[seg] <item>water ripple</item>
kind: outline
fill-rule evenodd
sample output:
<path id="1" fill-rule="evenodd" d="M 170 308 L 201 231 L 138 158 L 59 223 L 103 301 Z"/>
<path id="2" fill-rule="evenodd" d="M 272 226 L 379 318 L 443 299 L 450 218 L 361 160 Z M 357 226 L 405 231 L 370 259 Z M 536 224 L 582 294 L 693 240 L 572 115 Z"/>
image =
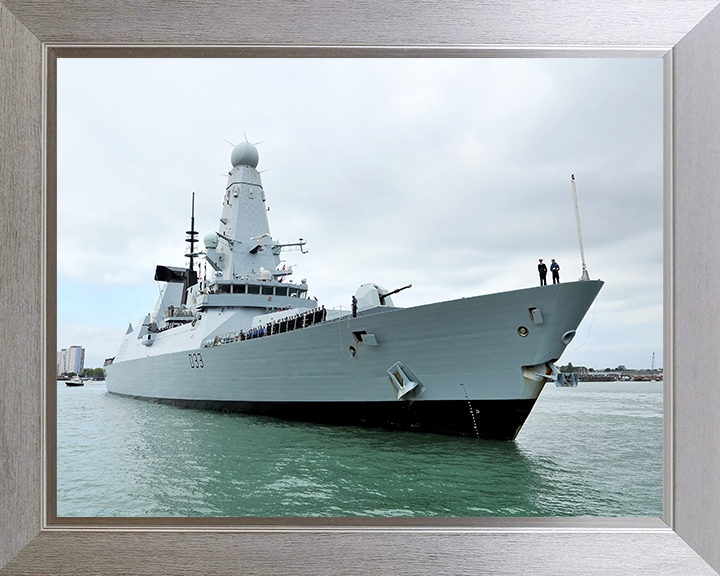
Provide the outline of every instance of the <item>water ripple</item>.
<path id="1" fill-rule="evenodd" d="M 181 409 L 109 395 L 100 382 L 76 389 L 58 385 L 58 516 L 344 516 L 371 517 L 434 516 L 662 516 L 662 385 L 581 385 L 576 389 L 546 388 L 517 440 L 507 443 L 346 427 L 334 427 L 277 421 L 273 419 Z"/>

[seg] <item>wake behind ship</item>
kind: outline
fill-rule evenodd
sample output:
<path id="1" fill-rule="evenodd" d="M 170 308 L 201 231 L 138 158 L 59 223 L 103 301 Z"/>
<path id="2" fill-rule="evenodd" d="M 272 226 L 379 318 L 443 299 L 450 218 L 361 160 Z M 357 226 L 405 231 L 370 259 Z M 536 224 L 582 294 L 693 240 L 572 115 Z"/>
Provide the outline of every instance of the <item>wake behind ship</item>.
<path id="1" fill-rule="evenodd" d="M 108 392 L 186 407 L 238 412 L 337 425 L 354 425 L 504 440 L 515 439 L 546 383 L 562 384 L 564 377 L 555 366 L 604 282 L 589 280 L 522 289 L 407 308 L 395 307 L 390 291 L 374 283 L 363 284 L 356 290 L 357 313 L 327 309 L 308 297 L 308 281 L 293 282 L 280 257 L 284 250 L 304 250 L 305 241 L 284 245 L 271 237 L 255 145 L 245 142 L 234 147 L 218 230 L 203 237 L 203 252 L 195 251 L 198 241 L 193 218 L 188 237 L 188 268 L 156 266 L 155 279 L 163 285 L 155 309 L 127 330 L 116 356 L 104 363 Z M 199 273 L 195 268 L 196 258 L 204 261 Z"/>

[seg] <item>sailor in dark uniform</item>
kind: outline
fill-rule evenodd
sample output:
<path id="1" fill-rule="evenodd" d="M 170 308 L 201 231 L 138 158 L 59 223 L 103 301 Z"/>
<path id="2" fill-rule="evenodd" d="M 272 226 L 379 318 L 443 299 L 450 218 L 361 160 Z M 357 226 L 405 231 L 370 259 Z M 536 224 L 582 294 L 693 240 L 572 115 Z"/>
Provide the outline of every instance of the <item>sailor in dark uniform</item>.
<path id="1" fill-rule="evenodd" d="M 560 284 L 559 275 L 560 266 L 556 263 L 555 259 L 552 259 L 550 269 L 552 274 L 553 284 Z"/>
<path id="2" fill-rule="evenodd" d="M 354 319 L 357 315 L 357 310 L 358 302 L 354 294 L 352 297 L 352 315 Z"/>
<path id="3" fill-rule="evenodd" d="M 538 268 L 540 279 L 540 286 L 547 285 L 546 279 L 547 271 L 547 266 L 544 264 L 542 259 L 539 259 L 539 263 Z"/>

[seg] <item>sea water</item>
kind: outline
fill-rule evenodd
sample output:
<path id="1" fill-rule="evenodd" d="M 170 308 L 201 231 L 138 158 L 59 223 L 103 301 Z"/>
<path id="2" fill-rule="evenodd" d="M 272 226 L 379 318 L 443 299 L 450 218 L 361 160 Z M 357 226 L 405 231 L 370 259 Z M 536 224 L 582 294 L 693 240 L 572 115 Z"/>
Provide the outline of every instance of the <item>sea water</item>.
<path id="1" fill-rule="evenodd" d="M 57 516 L 141 517 L 146 516 L 260 517 L 537 516 L 662 516 L 663 472 L 662 382 L 580 383 L 577 388 L 546 387 L 516 440 L 509 442 L 280 421 L 270 418 L 184 409 L 108 394 L 103 382 L 91 382 L 75 389 L 57 382 Z"/>

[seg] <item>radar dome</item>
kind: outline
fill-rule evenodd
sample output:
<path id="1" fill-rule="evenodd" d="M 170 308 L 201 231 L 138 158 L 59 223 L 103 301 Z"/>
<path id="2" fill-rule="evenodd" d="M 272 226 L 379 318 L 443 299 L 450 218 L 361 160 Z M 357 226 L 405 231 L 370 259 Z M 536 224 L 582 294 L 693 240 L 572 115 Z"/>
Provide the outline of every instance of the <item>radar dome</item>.
<path id="1" fill-rule="evenodd" d="M 204 237 L 203 241 L 206 249 L 213 249 L 217 248 L 218 244 L 218 239 L 217 234 L 213 232 L 213 233 L 208 234 Z"/>
<path id="2" fill-rule="evenodd" d="M 233 167 L 242 166 L 249 166 L 253 168 L 257 168 L 259 157 L 257 149 L 254 145 L 248 142 L 242 142 L 235 146 L 231 154 L 231 162 Z"/>

